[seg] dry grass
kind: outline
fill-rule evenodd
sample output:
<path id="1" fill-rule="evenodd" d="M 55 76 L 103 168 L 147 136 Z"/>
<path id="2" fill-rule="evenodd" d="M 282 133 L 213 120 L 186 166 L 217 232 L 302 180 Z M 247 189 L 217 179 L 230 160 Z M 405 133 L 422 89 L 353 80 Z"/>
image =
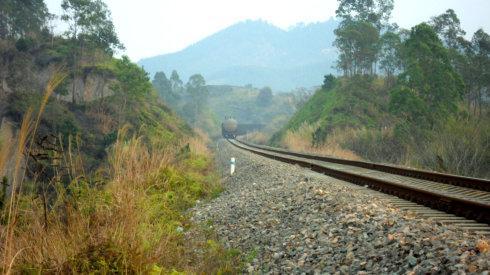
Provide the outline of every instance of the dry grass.
<path id="1" fill-rule="evenodd" d="M 268 135 L 262 132 L 258 131 L 254 131 L 254 132 L 249 133 L 244 136 L 244 139 L 249 142 L 261 145 L 265 145 L 267 144 L 269 139 L 270 139 L 270 135 Z"/>
<path id="2" fill-rule="evenodd" d="M 356 160 L 365 159 L 370 161 L 400 165 L 417 169 L 425 169 L 467 176 L 489 178 L 488 166 L 490 142 L 489 133 L 490 126 L 488 121 L 471 118 L 459 119 L 451 118 L 447 120 L 446 124 L 433 133 L 427 134 L 426 138 L 418 141 L 412 140 L 411 133 L 407 133 L 406 137 L 399 134 L 397 135 L 394 127 L 386 127 L 382 129 L 363 128 L 357 129 L 336 129 L 329 133 L 321 145 L 312 146 L 312 137 L 317 128 L 316 125 L 303 124 L 297 131 L 288 131 L 282 141 L 282 146 L 291 150 L 333 156 L 346 159 Z M 403 141 L 407 136 L 411 141 Z"/>
<path id="3" fill-rule="evenodd" d="M 297 131 L 288 131 L 285 135 L 282 142 L 282 146 L 290 150 L 301 152 L 311 153 L 336 157 L 345 159 L 356 160 L 362 159 L 352 151 L 342 148 L 340 144 L 351 136 L 353 132 L 347 131 L 335 131 L 320 145 L 313 145 L 313 134 L 316 130 L 318 126 L 304 123 Z"/>
<path id="4" fill-rule="evenodd" d="M 15 234 L 19 220 L 19 210 L 22 197 L 20 193 L 25 179 L 25 170 L 27 166 L 27 159 L 23 156 L 31 151 L 36 132 L 48 101 L 54 90 L 59 86 L 66 76 L 62 68 L 57 68 L 45 88 L 44 96 L 41 103 L 36 120 L 32 120 L 32 109 L 29 109 L 24 116 L 18 136 L 17 145 L 17 149 L 14 156 L 15 162 L 14 170 L 11 182 L 11 192 L 9 197 L 8 208 L 6 211 L 6 224 L 2 231 L 1 237 L 3 241 L 2 251 L 3 257 L 2 269 L 6 274 L 10 274 L 14 265 L 16 258 L 20 256 L 21 252 L 27 248 L 16 249 L 17 240 Z M 26 152 L 27 145 L 29 147 Z M 2 159 L 7 157 L 1 157 Z"/>
<path id="5" fill-rule="evenodd" d="M 68 196 L 62 187 L 57 188 L 58 199 L 49 215 L 49 226 L 44 228 L 42 218 L 42 201 L 38 198 L 21 196 L 21 202 L 17 207 L 22 214 L 20 223 L 12 224 L 8 252 L 3 270 L 15 270 L 71 273 L 86 272 L 96 269 L 103 272 L 146 273 L 153 269 L 167 272 L 171 271 L 170 267 L 194 273 L 201 272 L 213 273 L 220 269 L 231 270 L 235 267 L 226 262 L 226 252 L 215 245 L 209 245 L 208 236 L 198 229 L 193 229 L 179 213 L 173 210 L 171 205 L 167 205 L 166 196 L 177 192 L 174 179 L 161 174 L 168 169 L 179 169 L 174 166 L 175 153 L 165 148 L 149 150 L 138 137 L 125 138 L 126 127 L 119 134 L 118 140 L 112 149 L 109 168 L 112 180 L 102 191 L 88 187 L 88 183 L 81 180 L 73 181 L 69 189 L 78 196 Z M 184 235 L 175 231 L 176 226 L 188 227 L 192 232 L 193 238 L 184 240 Z M 197 141 L 193 141 L 192 148 L 204 149 Z M 177 184 L 185 184 L 179 180 Z"/>
<path id="6" fill-rule="evenodd" d="M 417 147 L 410 147 L 407 153 L 406 164 L 420 168 L 431 169 L 436 171 L 474 177 L 482 177 L 486 178 L 490 177 L 490 173 L 488 165 L 490 158 L 490 122 L 470 117 L 458 120 L 454 119 L 449 119 L 441 130 L 435 135 L 425 144 L 421 144 Z"/>
<path id="7" fill-rule="evenodd" d="M 58 199 L 55 205 L 62 209 L 63 216 L 57 211 L 51 211 L 49 218 L 49 226 L 45 228 L 42 221 L 42 202 L 38 199 L 32 198 L 28 202 L 26 197 L 22 198 L 24 203 L 28 203 L 28 207 L 21 207 L 23 224 L 11 227 L 16 231 L 9 248 L 17 257 L 17 266 L 28 271 L 30 265 L 36 269 L 47 268 L 52 272 L 75 272 L 84 270 L 83 264 L 76 259 L 87 260 L 83 257 L 90 257 L 90 251 L 100 249 L 99 253 L 107 253 L 104 249 L 109 246 L 117 247 L 116 254 L 107 256 L 105 261 L 124 261 L 118 265 L 135 267 L 134 262 L 145 262 L 141 248 L 141 236 L 138 232 L 140 222 L 148 222 L 147 217 L 142 216 L 143 212 L 138 210 L 140 200 L 145 197 L 147 172 L 155 170 L 168 163 L 168 159 L 160 154 L 150 154 L 146 148 L 142 147 L 138 138 L 133 138 L 126 142 L 119 138 L 115 146 L 111 161 L 111 173 L 114 178 L 105 191 L 100 191 L 86 187 L 88 183 L 81 181 L 74 181 L 70 188 L 79 192 L 79 198 L 68 198 L 64 192 L 64 188 L 58 188 Z M 103 260 L 106 255 L 97 255 Z M 141 269 L 146 265 L 140 264 Z M 161 242 L 166 242 L 164 237 Z M 149 260 L 154 259 L 150 255 Z"/>
<path id="8" fill-rule="evenodd" d="M 8 160 L 11 155 L 12 151 L 12 149 L 14 146 L 14 142 L 13 137 L 11 132 L 6 130 L 7 131 L 4 131 L 0 132 L 0 177 L 4 176 L 6 171 L 5 170 Z"/>
<path id="9" fill-rule="evenodd" d="M 213 181 L 211 162 L 207 158 L 211 154 L 206 144 L 208 140 L 202 131 L 196 130 L 197 135 L 182 141 L 181 145 L 170 147 L 154 145 L 149 147 L 141 136 L 127 137 L 128 127 L 121 128 L 116 142 L 111 149 L 107 170 L 110 180 L 102 185 L 84 178 L 81 159 L 77 159 L 77 142 L 70 138 L 62 158 L 65 166 L 69 167 L 72 180 L 68 187 L 57 178 L 48 183 L 56 191 L 50 195 L 55 198 L 47 214 L 42 197 L 32 193 L 22 193 L 21 185 L 26 183 L 24 168 L 27 160 L 23 157 L 30 146 L 46 103 L 59 78 L 53 77 L 53 85 L 48 86 L 39 114 L 34 119 L 30 111 L 25 115 L 17 142 L 15 173 L 12 183 L 13 188 L 5 214 L 7 222 L 0 230 L 2 241 L 0 248 L 3 258 L 0 268 L 1 273 L 23 272 L 82 273 L 93 272 L 110 273 L 114 272 L 127 273 L 171 272 L 175 269 L 189 273 L 211 273 L 236 270 L 235 257 L 229 257 L 228 252 L 212 241 L 212 234 L 191 224 L 183 214 L 183 210 L 192 205 L 195 200 L 219 187 L 219 181 Z M 0 169 L 8 150 L 8 139 L 3 138 L 0 147 Z M 179 160 L 178 156 L 182 151 L 183 143 L 190 148 L 190 154 Z M 189 234 L 180 233 L 176 228 L 184 228 Z"/>
<path id="10" fill-rule="evenodd" d="M 18 220 L 18 217 L 20 197 L 19 192 L 24 181 L 23 177 L 24 167 L 24 153 L 28 142 L 28 138 L 31 132 L 32 126 L 32 110 L 28 110 L 23 120 L 19 133 L 17 143 L 17 148 L 14 155 L 15 163 L 14 170 L 11 181 L 11 190 L 5 215 L 6 217 L 6 225 L 2 228 L 1 237 L 3 245 L 2 248 L 3 261 L 2 265 L 2 269 L 6 274 L 10 274 L 15 260 L 16 258 L 22 250 L 15 249 L 14 232 L 16 228 Z"/>
<path id="11" fill-rule="evenodd" d="M 183 143 L 188 143 L 192 152 L 199 155 L 208 156 L 212 155 L 212 153 L 209 148 L 208 145 L 209 145 L 211 141 L 209 137 L 204 130 L 203 130 L 199 128 L 195 128 L 194 131 L 196 135 L 187 139 L 188 140 L 183 140 Z"/>
<path id="12" fill-rule="evenodd" d="M 112 113 L 101 106 L 92 106 L 87 112 L 87 117 L 91 119 L 96 122 L 96 126 L 101 133 L 105 135 L 110 133 L 115 129 L 117 129 L 117 124 L 118 124 L 117 120 Z"/>

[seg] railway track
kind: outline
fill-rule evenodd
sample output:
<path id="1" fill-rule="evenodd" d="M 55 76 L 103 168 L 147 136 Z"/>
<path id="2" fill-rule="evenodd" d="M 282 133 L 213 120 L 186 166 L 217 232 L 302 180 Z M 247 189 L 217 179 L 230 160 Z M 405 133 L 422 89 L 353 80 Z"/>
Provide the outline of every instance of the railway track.
<path id="1" fill-rule="evenodd" d="M 411 211 L 424 218 L 431 218 L 445 224 L 450 224 L 490 237 L 490 180 L 471 178 L 381 164 L 359 161 L 354 161 L 288 151 L 287 150 L 252 144 L 236 140 L 229 140 L 230 143 L 239 148 L 270 158 L 289 163 L 299 165 L 329 176 L 373 189 L 376 194 L 395 206 L 407 211 Z"/>

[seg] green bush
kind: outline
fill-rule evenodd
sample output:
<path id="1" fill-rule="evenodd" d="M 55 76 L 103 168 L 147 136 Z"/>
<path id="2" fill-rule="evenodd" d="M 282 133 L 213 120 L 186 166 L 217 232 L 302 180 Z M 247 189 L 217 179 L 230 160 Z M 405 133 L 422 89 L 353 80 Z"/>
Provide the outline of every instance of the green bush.
<path id="1" fill-rule="evenodd" d="M 15 44 L 16 49 L 21 52 L 27 52 L 34 48 L 36 44 L 36 41 L 32 38 L 28 37 L 24 37 L 17 40 Z"/>
<path id="2" fill-rule="evenodd" d="M 356 135 L 349 139 L 343 140 L 342 147 L 350 150 L 365 159 L 378 162 L 393 163 L 399 163 L 402 161 L 405 154 L 406 146 L 398 140 L 394 134 L 394 131 L 388 129 L 384 130 L 370 129 L 364 129 L 356 131 Z"/>
<path id="3" fill-rule="evenodd" d="M 135 270 L 127 270 L 132 267 L 127 263 L 125 254 L 120 250 L 118 246 L 109 241 L 95 246 L 89 246 L 64 264 L 63 273 L 94 273 L 105 274 L 125 272 L 136 273 L 138 272 Z"/>
<path id="4" fill-rule="evenodd" d="M 410 160 L 413 165 L 438 171 L 474 177 L 490 177 L 490 172 L 488 165 L 490 162 L 490 122 L 487 120 L 480 120 L 475 118 L 465 119 L 460 119 L 450 118 L 442 128 L 432 133 L 430 140 L 424 146 L 415 147 Z"/>

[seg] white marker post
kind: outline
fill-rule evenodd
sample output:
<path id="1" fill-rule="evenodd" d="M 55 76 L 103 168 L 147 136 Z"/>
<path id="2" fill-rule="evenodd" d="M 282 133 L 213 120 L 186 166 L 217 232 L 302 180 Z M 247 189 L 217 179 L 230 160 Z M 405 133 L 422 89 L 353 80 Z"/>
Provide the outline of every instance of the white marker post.
<path id="1" fill-rule="evenodd" d="M 236 163 L 235 158 L 232 157 L 230 161 L 230 175 L 233 175 L 235 171 L 235 167 Z"/>

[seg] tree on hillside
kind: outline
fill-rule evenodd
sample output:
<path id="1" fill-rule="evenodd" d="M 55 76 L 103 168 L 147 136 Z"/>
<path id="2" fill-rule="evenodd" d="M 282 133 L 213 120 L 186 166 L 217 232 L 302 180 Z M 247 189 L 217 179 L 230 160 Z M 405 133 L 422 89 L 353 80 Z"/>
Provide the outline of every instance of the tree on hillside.
<path id="1" fill-rule="evenodd" d="M 391 112 L 396 115 L 404 121 L 411 125 L 417 125 L 417 128 L 425 128 L 430 126 L 428 120 L 423 118 L 428 118 L 430 111 L 427 105 L 420 96 L 415 89 L 412 89 L 406 86 L 399 86 L 392 92 L 389 107 Z"/>
<path id="2" fill-rule="evenodd" d="M 270 105 L 272 103 L 273 97 L 272 91 L 270 87 L 265 87 L 261 89 L 260 89 L 259 93 L 257 96 L 256 101 L 257 105 L 258 105 L 262 107 L 266 107 Z"/>
<path id="3" fill-rule="evenodd" d="M 468 61 L 466 56 L 471 43 L 464 38 L 465 32 L 460 25 L 460 20 L 452 9 L 448 9 L 446 12 L 438 16 L 432 18 L 429 24 L 431 25 L 449 50 L 450 58 L 453 66 L 460 74 L 464 74 L 463 70 L 465 69 L 465 66 Z"/>
<path id="4" fill-rule="evenodd" d="M 327 91 L 330 90 L 335 87 L 336 79 L 334 75 L 330 74 L 324 76 L 324 80 L 322 85 L 322 89 L 327 90 Z"/>
<path id="5" fill-rule="evenodd" d="M 29 34 L 38 34 L 46 25 L 51 16 L 43 0 L 0 0 L 0 38 L 4 39 L 7 38 L 14 38 L 23 37 Z"/>
<path id="6" fill-rule="evenodd" d="M 454 114 L 457 109 L 456 103 L 459 99 L 464 87 L 462 80 L 451 65 L 448 51 L 444 46 L 434 30 L 428 25 L 423 23 L 412 28 L 410 36 L 403 44 L 402 56 L 402 60 L 404 64 L 405 70 L 399 77 L 400 86 L 392 93 L 390 105 L 395 112 L 405 112 L 404 117 L 418 117 L 419 123 L 427 123 L 432 126 L 438 121 L 444 121 L 450 114 Z M 407 102 L 413 105 L 406 109 Z M 430 110 L 430 112 L 422 111 L 420 110 Z"/>
<path id="7" fill-rule="evenodd" d="M 372 23 L 361 21 L 348 21 L 343 23 L 335 30 L 336 38 L 334 44 L 339 50 L 340 54 L 337 66 L 347 76 L 363 74 L 373 74 L 375 71 L 376 60 L 379 49 L 379 32 Z"/>
<path id="8" fill-rule="evenodd" d="M 116 34 L 111 18 L 110 12 L 105 3 L 100 0 L 63 0 L 61 6 L 64 12 L 60 19 L 68 23 L 69 29 L 66 33 L 77 45 L 79 49 L 74 49 L 73 62 L 73 79 L 75 80 L 78 74 L 78 69 L 80 61 L 86 49 L 100 49 L 108 54 L 112 55 L 116 49 L 122 49 L 123 47 Z M 73 81 L 72 90 L 72 101 L 76 103 L 76 90 L 75 81 Z"/>
<path id="9" fill-rule="evenodd" d="M 166 76 L 164 72 L 157 72 L 155 75 L 152 83 L 155 88 L 158 92 L 159 95 L 171 106 L 177 103 L 178 99 L 180 98 L 179 95 L 172 90 L 172 86 L 171 82 Z"/>
<path id="10" fill-rule="evenodd" d="M 432 18 L 430 23 L 448 48 L 451 61 L 453 66 L 463 78 L 465 85 L 465 89 L 464 94 L 470 109 L 473 109 L 474 115 L 481 115 L 482 105 L 483 99 L 488 92 L 489 84 L 489 68 L 489 47 L 490 43 L 487 34 L 481 29 L 474 34 L 472 40 L 468 41 L 464 38 L 465 32 L 461 27 L 459 19 L 453 9 L 449 9 L 444 13 L 438 16 Z"/>
<path id="11" fill-rule="evenodd" d="M 401 39 L 399 34 L 395 32 L 389 31 L 382 35 L 381 40 L 381 46 L 379 58 L 380 58 L 379 65 L 381 70 L 383 70 L 389 84 L 392 85 L 395 74 L 401 67 L 401 62 L 399 53 L 401 45 Z"/>
<path id="12" fill-rule="evenodd" d="M 204 77 L 200 74 L 193 74 L 189 79 L 189 80 L 186 85 L 187 92 L 191 95 L 200 97 L 205 95 L 206 93 L 207 95 L 207 88 L 205 87 L 206 83 Z"/>
<path id="13" fill-rule="evenodd" d="M 146 72 L 140 67 L 131 61 L 127 56 L 123 56 L 120 60 L 117 60 L 115 67 L 118 82 L 114 85 L 113 89 L 118 93 L 122 94 L 126 98 L 137 100 L 151 93 L 152 87 L 150 80 Z"/>
<path id="14" fill-rule="evenodd" d="M 461 38 L 467 33 L 463 30 L 460 25 L 460 21 L 453 9 L 448 9 L 446 12 L 438 16 L 432 18 L 430 24 L 439 35 L 446 45 L 448 47 L 452 49 L 458 49 L 460 45 Z"/>
<path id="15" fill-rule="evenodd" d="M 347 76 L 363 74 L 375 74 L 380 46 L 380 33 L 388 27 L 388 21 L 391 15 L 393 8 L 393 0 L 339 0 L 339 6 L 336 12 L 337 17 L 343 19 L 335 31 L 336 39 L 334 44 L 338 49 L 340 54 L 337 66 Z"/>
<path id="16" fill-rule="evenodd" d="M 208 95 L 208 91 L 206 87 L 206 83 L 204 77 L 200 74 L 193 74 L 189 79 L 186 85 L 186 92 L 189 97 L 188 102 L 184 105 L 183 110 L 184 114 L 188 119 L 191 124 L 197 124 L 199 117 L 203 112 L 207 104 Z"/>
<path id="17" fill-rule="evenodd" d="M 63 0 L 61 6 L 64 12 L 64 13 L 61 17 L 62 20 L 68 23 L 69 27 L 67 34 L 68 35 L 75 40 L 79 40 L 83 48 L 83 42 L 93 44 L 97 47 L 102 49 L 108 53 L 113 54 L 114 50 L 123 49 L 123 45 L 118 38 L 111 18 L 111 14 L 106 4 L 100 0 Z"/>
<path id="18" fill-rule="evenodd" d="M 368 22 L 372 24 L 380 31 L 388 21 L 391 15 L 391 13 L 394 7 L 393 0 L 339 0 L 339 5 L 336 11 L 336 16 L 340 18 L 344 21 L 357 21 Z"/>
<path id="19" fill-rule="evenodd" d="M 174 93 L 178 95 L 182 94 L 183 90 L 183 81 L 181 80 L 179 75 L 177 71 L 175 70 L 173 70 L 170 77 L 170 82 L 171 88 Z"/>
<path id="20" fill-rule="evenodd" d="M 171 86 L 170 81 L 167 77 L 165 73 L 163 71 L 161 72 L 156 72 L 152 83 L 156 86 L 156 87 L 161 88 L 162 91 L 166 91 L 171 90 Z"/>
<path id="21" fill-rule="evenodd" d="M 469 103 L 473 108 L 475 116 L 477 114 L 481 116 L 482 112 L 482 105 L 485 97 L 490 97 L 490 35 L 485 32 L 480 28 L 473 36 L 470 46 L 467 52 L 467 57 L 468 63 L 464 74 L 463 74 L 467 88 L 467 94 Z"/>

